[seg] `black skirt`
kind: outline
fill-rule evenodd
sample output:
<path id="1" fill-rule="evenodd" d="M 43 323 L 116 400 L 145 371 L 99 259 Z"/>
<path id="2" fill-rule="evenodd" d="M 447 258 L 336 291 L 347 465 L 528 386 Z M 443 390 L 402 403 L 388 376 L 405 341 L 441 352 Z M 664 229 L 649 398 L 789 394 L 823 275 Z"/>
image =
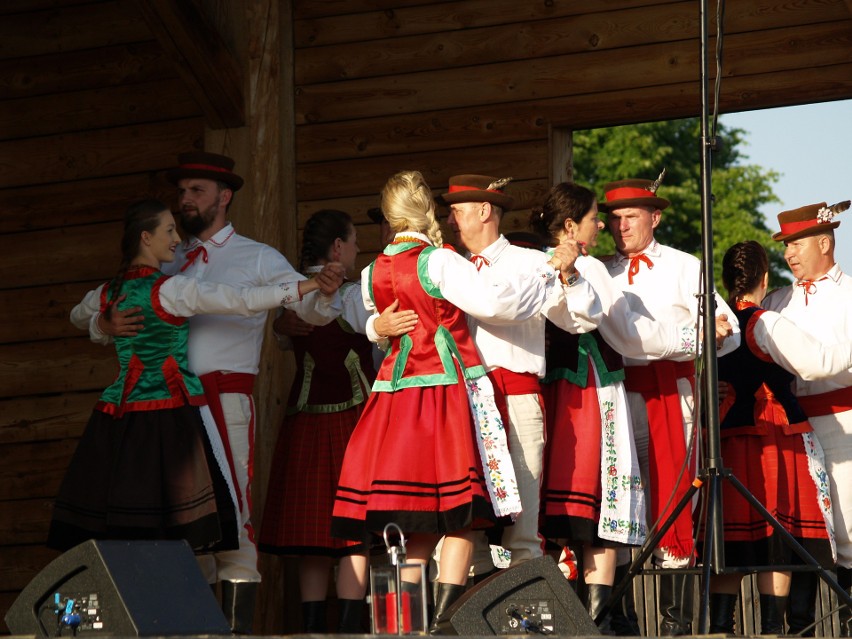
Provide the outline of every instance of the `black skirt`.
<path id="1" fill-rule="evenodd" d="M 185 539 L 196 552 L 210 552 L 238 548 L 238 518 L 228 484 L 214 456 L 212 447 L 197 407 L 185 405 L 179 408 L 128 412 L 118 419 L 98 410 L 93 412 L 68 468 L 55 503 L 47 545 L 60 550 L 66 550 L 89 539 Z"/>

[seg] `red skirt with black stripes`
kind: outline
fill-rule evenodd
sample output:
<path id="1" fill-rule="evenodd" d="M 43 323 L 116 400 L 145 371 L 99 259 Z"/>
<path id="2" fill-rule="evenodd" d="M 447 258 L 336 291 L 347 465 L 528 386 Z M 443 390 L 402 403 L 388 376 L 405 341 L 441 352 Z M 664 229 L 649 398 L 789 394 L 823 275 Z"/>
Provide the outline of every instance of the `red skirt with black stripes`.
<path id="1" fill-rule="evenodd" d="M 729 436 L 723 431 L 721 450 L 724 462 L 749 491 L 808 552 L 823 565 L 832 565 L 831 550 L 823 516 L 819 507 L 817 487 L 809 471 L 807 455 L 801 433 L 784 431 L 791 428 L 781 424 L 780 409 L 776 400 L 769 398 L 762 414 L 755 417 L 759 427 L 755 434 L 736 434 Z M 797 557 L 768 523 L 729 482 L 723 482 L 723 499 L 724 536 L 726 544 L 726 560 L 730 566 L 801 563 Z"/>
<path id="2" fill-rule="evenodd" d="M 316 555 L 337 557 L 364 551 L 363 544 L 331 537 L 331 516 L 341 468 L 348 441 L 364 406 L 358 405 L 343 411 L 326 413 L 300 412 L 285 419 L 280 432 L 274 457 L 276 461 L 271 470 L 266 504 L 258 545 L 262 552 L 289 555 Z"/>
<path id="3" fill-rule="evenodd" d="M 394 392 L 373 392 L 347 446 L 333 511 L 332 534 L 345 539 L 364 540 L 370 532 L 381 533 L 387 523 L 396 522 L 405 533 L 432 533 L 440 535 L 470 527 L 487 527 L 495 518 L 487 492 L 475 437 L 474 425 L 464 384 L 407 388 Z"/>

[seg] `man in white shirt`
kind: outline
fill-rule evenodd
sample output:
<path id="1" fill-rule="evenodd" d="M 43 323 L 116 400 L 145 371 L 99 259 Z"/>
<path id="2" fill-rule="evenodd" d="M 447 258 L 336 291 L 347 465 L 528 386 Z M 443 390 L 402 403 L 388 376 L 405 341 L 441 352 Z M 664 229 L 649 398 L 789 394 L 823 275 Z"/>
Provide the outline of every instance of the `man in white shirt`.
<path id="1" fill-rule="evenodd" d="M 802 329 L 827 344 L 849 341 L 852 330 L 852 279 L 841 271 L 834 258 L 835 241 L 834 230 L 841 223 L 833 218 L 849 206 L 849 201 L 828 207 L 825 203 L 813 204 L 778 214 L 780 229 L 772 238 L 785 244 L 784 256 L 795 279 L 794 283 L 770 293 L 762 303 L 765 308 L 779 312 Z M 829 477 L 837 548 L 837 581 L 849 592 L 852 585 L 852 449 L 852 369 L 829 379 L 814 381 L 796 380 L 796 394 L 823 449 Z M 816 573 L 793 573 L 788 605 L 788 634 L 797 634 L 814 621 L 818 579 Z M 848 621 L 850 612 L 845 607 L 841 611 L 841 621 Z M 841 636 L 849 636 L 847 627 Z M 814 636 L 813 628 L 806 635 Z"/>
<path id="2" fill-rule="evenodd" d="M 658 180 L 626 179 L 605 185 L 605 200 L 598 208 L 608 214 L 608 226 L 615 240 L 617 254 L 603 261 L 634 312 L 671 325 L 696 325 L 699 319 L 697 295 L 702 291 L 700 261 L 692 255 L 660 244 L 654 238 L 654 230 L 660 223 L 662 212 L 670 203 L 656 194 L 662 175 Z M 625 386 L 633 420 L 634 436 L 648 494 L 650 521 L 664 520 L 688 489 L 696 470 L 693 430 L 694 355 L 683 354 L 666 360 L 652 361 L 625 358 Z M 659 598 L 660 634 L 664 636 L 691 634 L 692 577 L 682 574 L 661 576 Z M 687 567 L 694 558 L 692 519 L 690 509 L 684 509 L 664 536 L 655 554 L 655 561 L 664 568 Z M 727 315 L 733 331 L 719 350 L 720 355 L 734 350 L 739 344 L 739 328 L 734 315 L 722 299 L 716 294 L 716 316 Z"/>
<path id="3" fill-rule="evenodd" d="M 188 347 L 189 365 L 202 381 L 209 407 L 216 421 L 229 463 L 242 520 L 239 549 L 198 557 L 201 568 L 210 583 L 222 581 L 222 606 L 233 630 L 236 634 L 249 634 L 252 628 L 257 586 L 261 579 L 257 566 L 257 554 L 251 518 L 251 485 L 255 423 L 252 390 L 258 370 L 267 316 L 265 312 L 247 316 L 227 315 L 198 315 L 191 318 Z M 179 221 L 186 238 L 177 249 L 175 262 L 164 265 L 163 271 L 238 287 L 257 286 L 304 279 L 279 252 L 269 246 L 237 234 L 226 217 L 235 192 L 243 185 L 243 179 L 233 172 L 234 160 L 225 156 L 203 152 L 192 152 L 179 155 L 179 166 L 166 172 L 167 179 L 178 187 Z M 323 325 L 334 319 L 341 311 L 339 296 L 309 295 L 291 307 L 307 322 Z M 113 314 L 114 323 L 108 324 L 94 308 L 90 328 L 93 338 L 101 342 L 105 335 L 129 335 L 140 328 L 138 309 Z M 333 266 L 317 276 L 330 288 L 342 281 L 343 273 Z"/>
<path id="4" fill-rule="evenodd" d="M 542 402 L 539 380 L 545 373 L 544 315 L 539 314 L 526 321 L 510 323 L 487 323 L 469 316 L 468 322 L 475 345 L 494 385 L 496 395 L 505 397 L 505 409 L 508 422 L 509 448 L 518 483 L 523 511 L 511 526 L 504 530 L 502 545 L 511 552 L 511 566 L 543 555 L 543 541 L 538 532 L 540 490 L 545 439 Z M 511 210 L 515 200 L 503 190 L 511 178 L 498 179 L 479 175 L 461 175 L 450 178 L 449 191 L 440 197 L 449 208 L 449 225 L 456 233 L 458 243 L 470 253 L 470 260 L 480 268 L 503 273 L 510 279 L 513 273 L 531 270 L 547 261 L 548 257 L 544 252 L 512 245 L 500 232 L 499 225 L 504 212 Z M 578 285 L 580 275 L 575 270 L 565 283 L 564 291 Z M 490 561 L 490 552 L 480 547 L 476 553 Z"/>

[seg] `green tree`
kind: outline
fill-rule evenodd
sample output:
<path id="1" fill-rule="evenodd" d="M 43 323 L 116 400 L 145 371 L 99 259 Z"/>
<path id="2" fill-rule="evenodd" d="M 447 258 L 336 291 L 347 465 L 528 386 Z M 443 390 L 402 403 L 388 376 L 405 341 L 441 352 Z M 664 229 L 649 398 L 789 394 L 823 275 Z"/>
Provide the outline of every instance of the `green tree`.
<path id="1" fill-rule="evenodd" d="M 574 168 L 576 181 L 589 186 L 603 199 L 603 186 L 608 182 L 629 177 L 656 179 L 662 169 L 666 168 L 666 176 L 658 193 L 673 203 L 664 212 L 655 236 L 660 242 L 700 257 L 702 227 L 700 157 L 700 120 L 691 118 L 574 132 Z M 776 172 L 744 163 L 745 157 L 741 150 L 744 140 L 745 130 L 718 125 L 717 136 L 724 141 L 720 150 L 713 153 L 711 164 L 712 217 L 714 256 L 714 272 L 717 290 L 724 294 L 721 278 L 721 261 L 725 251 L 734 243 L 750 239 L 758 240 L 767 250 L 771 265 L 770 286 L 778 286 L 788 283 L 787 269 L 783 259 L 783 246 L 771 239 L 772 234 L 759 210 L 764 206 L 779 201 L 771 186 L 780 179 Z M 610 254 L 615 250 L 610 233 L 600 234 L 597 255 Z"/>

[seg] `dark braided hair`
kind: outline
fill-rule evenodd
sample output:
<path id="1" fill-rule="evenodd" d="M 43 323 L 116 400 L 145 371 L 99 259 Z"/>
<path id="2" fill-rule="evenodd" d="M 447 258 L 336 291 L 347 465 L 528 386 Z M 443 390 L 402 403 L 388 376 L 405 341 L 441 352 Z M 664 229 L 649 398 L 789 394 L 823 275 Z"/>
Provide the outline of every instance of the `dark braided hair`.
<path id="1" fill-rule="evenodd" d="M 303 232 L 303 239 L 299 265 L 299 269 L 302 273 L 307 267 L 316 265 L 323 259 L 327 259 L 331 248 L 335 240 L 339 238 L 345 241 L 350 237 L 353 230 L 352 219 L 350 215 L 342 211 L 330 209 L 323 209 L 312 214 L 306 223 Z"/>
<path id="2" fill-rule="evenodd" d="M 595 203 L 596 199 L 595 194 L 587 188 L 571 182 L 563 182 L 552 187 L 541 205 L 532 209 L 529 220 L 529 226 L 543 237 L 556 240 L 564 228 L 566 219 L 570 219 L 579 224 Z"/>
<path id="3" fill-rule="evenodd" d="M 125 212 L 123 235 L 121 241 L 121 252 L 122 256 L 118 271 L 110 283 L 108 291 L 108 303 L 105 313 L 106 319 L 110 318 L 112 309 L 118 297 L 125 278 L 126 273 L 130 265 L 139 253 L 142 232 L 152 233 L 160 223 L 160 214 L 170 209 L 160 200 L 149 198 L 132 203 Z"/>
<path id="4" fill-rule="evenodd" d="M 738 299 L 755 289 L 761 282 L 769 267 L 767 254 L 763 246 L 756 241 L 752 240 L 735 244 L 728 249 L 723 257 L 722 268 L 722 275 L 723 283 L 728 292 L 728 300 L 732 307 Z"/>

